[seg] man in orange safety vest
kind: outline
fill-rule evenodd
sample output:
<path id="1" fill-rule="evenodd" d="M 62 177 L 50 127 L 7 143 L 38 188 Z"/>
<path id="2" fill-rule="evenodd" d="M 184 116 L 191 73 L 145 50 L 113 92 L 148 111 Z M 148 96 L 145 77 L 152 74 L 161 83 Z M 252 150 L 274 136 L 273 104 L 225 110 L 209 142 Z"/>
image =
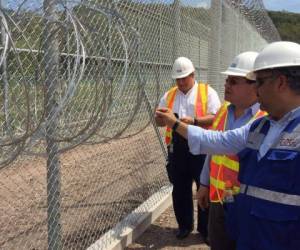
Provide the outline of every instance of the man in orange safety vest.
<path id="1" fill-rule="evenodd" d="M 161 99 L 159 108 L 168 108 L 178 115 L 179 119 L 183 122 L 200 126 L 207 127 L 211 125 L 213 120 L 214 115 L 220 107 L 220 101 L 216 91 L 207 84 L 199 82 L 195 82 L 195 69 L 193 63 L 187 57 L 180 57 L 175 60 L 172 71 L 172 78 L 176 80 L 176 86 L 167 91 Z M 168 157 L 167 170 L 170 182 L 173 184 L 173 189 L 172 194 L 174 211 L 178 225 L 178 231 L 176 235 L 177 239 L 182 239 L 188 236 L 193 229 L 193 209 L 192 186 L 194 180 L 199 189 L 199 177 L 205 159 L 205 155 L 200 155 L 194 156 L 189 151 L 187 141 L 178 134 L 173 132 L 174 128 L 167 127 L 165 141 L 168 148 Z M 204 239 L 208 236 L 207 228 L 208 212 L 198 209 L 198 220 L 197 229 L 201 234 Z M 165 126 L 164 122 L 156 116 L 156 122 L 158 126 Z"/>

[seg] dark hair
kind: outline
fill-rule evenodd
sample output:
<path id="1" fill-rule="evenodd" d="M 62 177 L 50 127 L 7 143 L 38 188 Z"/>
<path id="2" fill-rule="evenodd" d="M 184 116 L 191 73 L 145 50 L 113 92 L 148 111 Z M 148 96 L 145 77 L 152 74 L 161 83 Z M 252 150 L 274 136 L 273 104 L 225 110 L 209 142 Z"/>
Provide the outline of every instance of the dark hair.
<path id="1" fill-rule="evenodd" d="M 246 81 L 248 84 L 252 84 L 256 82 L 256 80 L 254 80 L 246 79 Z"/>
<path id="2" fill-rule="evenodd" d="M 288 67 L 276 69 L 274 69 L 275 73 L 276 71 L 279 72 L 279 73 L 284 75 L 287 77 L 289 86 L 294 92 L 300 95 L 300 67 L 298 66 L 294 66 L 296 67 Z"/>

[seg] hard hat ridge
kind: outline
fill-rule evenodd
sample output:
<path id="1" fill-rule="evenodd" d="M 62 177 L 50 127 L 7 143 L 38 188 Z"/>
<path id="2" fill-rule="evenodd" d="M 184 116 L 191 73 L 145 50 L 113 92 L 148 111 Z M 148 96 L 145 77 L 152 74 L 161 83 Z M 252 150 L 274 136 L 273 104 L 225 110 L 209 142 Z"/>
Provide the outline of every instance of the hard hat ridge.
<path id="1" fill-rule="evenodd" d="M 252 79 L 250 80 L 255 80 L 256 77 L 255 72 L 262 70 L 281 68 L 294 67 L 300 67 L 300 44 L 292 42 L 282 41 L 274 42 L 268 45 L 260 52 L 255 61 L 254 67 L 253 71 L 247 74 L 247 78 Z"/>
<path id="2" fill-rule="evenodd" d="M 237 76 L 246 77 L 247 73 L 248 73 L 253 70 L 255 60 L 258 54 L 257 52 L 249 51 L 241 53 L 240 54 L 236 56 L 231 64 L 227 69 L 226 71 L 220 73 L 227 75 L 233 76 Z"/>

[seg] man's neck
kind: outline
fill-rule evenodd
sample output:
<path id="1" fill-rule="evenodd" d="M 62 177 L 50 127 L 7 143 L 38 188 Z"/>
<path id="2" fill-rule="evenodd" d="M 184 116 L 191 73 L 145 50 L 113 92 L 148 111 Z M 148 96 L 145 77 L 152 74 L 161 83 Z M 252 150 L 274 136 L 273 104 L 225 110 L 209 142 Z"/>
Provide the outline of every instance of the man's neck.
<path id="1" fill-rule="evenodd" d="M 286 114 L 299 107 L 300 107 L 300 96 L 298 95 L 291 98 L 287 101 L 289 102 L 286 102 L 282 101 L 281 104 L 275 112 L 271 113 L 270 114 L 273 120 L 277 121 L 284 117 Z"/>
<path id="2" fill-rule="evenodd" d="M 242 108 L 235 107 L 234 111 L 234 115 L 235 119 L 237 119 L 243 115 L 245 111 L 245 110 L 246 109 Z"/>
<path id="3" fill-rule="evenodd" d="M 251 106 L 255 104 L 255 101 L 254 103 L 247 105 L 249 106 L 235 105 L 234 108 L 234 113 L 235 119 L 237 119 L 243 115 L 247 109 L 251 107 Z"/>
<path id="4" fill-rule="evenodd" d="M 188 94 L 192 89 L 195 85 L 195 82 L 189 89 L 184 91 L 180 90 L 184 95 Z"/>
<path id="5" fill-rule="evenodd" d="M 291 105 L 282 105 L 283 108 L 279 109 L 276 113 L 274 111 L 274 114 L 270 114 L 270 116 L 271 116 L 273 120 L 277 121 L 281 119 L 287 114 L 293 110 L 299 107 L 300 107 L 300 100 L 299 103 L 295 102 L 290 104 Z"/>

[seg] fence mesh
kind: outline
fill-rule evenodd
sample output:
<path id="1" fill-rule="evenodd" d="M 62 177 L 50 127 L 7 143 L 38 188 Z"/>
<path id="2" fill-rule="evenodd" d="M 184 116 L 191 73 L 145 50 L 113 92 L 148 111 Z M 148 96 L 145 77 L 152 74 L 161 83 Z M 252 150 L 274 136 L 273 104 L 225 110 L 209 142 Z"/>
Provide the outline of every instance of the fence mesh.
<path id="1" fill-rule="evenodd" d="M 0 0 L 0 104 L 0 227 L 0 249 L 83 249 L 89 246 L 157 191 L 168 184 L 164 167 L 166 154 L 162 131 L 153 125 L 153 111 L 163 93 L 175 83 L 170 79 L 172 63 L 177 56 L 187 56 L 195 63 L 197 79 L 208 82 L 223 96 L 223 79 L 219 72 L 225 69 L 236 54 L 246 50 L 259 50 L 269 42 L 281 39 L 266 12 L 261 0 L 74 0 Z"/>

